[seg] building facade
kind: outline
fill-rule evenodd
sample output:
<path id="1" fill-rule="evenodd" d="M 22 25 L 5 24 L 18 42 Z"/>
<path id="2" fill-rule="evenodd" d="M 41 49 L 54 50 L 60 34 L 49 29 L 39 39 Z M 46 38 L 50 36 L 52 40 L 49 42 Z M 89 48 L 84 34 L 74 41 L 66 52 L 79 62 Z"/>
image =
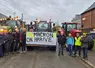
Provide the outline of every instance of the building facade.
<path id="1" fill-rule="evenodd" d="M 94 28 L 95 30 L 95 1 L 86 11 L 81 14 L 81 16 L 82 28 L 83 32 L 89 32 L 93 30 Z"/>
<path id="2" fill-rule="evenodd" d="M 8 17 L 7 16 L 1 13 L 0 14 L 0 25 L 5 25 L 5 20 L 2 20 Z"/>

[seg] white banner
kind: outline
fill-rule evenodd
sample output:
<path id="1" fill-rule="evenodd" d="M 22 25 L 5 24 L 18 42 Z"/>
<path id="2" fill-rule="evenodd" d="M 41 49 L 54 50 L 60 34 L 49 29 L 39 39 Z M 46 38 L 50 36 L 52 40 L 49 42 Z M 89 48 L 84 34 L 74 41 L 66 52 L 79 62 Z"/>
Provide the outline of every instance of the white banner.
<path id="1" fill-rule="evenodd" d="M 32 44 L 45 45 L 52 45 L 56 46 L 56 33 L 50 32 L 27 32 L 26 35 L 26 44 Z"/>

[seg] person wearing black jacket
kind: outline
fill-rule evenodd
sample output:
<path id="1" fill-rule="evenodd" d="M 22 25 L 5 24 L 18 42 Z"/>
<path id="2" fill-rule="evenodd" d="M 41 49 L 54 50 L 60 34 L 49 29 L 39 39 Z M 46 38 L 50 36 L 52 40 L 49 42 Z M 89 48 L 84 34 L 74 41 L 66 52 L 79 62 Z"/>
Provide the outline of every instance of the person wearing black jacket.
<path id="1" fill-rule="evenodd" d="M 8 32 L 8 38 L 9 42 L 7 43 L 9 43 L 8 47 L 8 51 L 11 52 L 12 52 L 12 50 L 14 39 L 11 32 Z"/>
<path id="2" fill-rule="evenodd" d="M 16 45 L 15 50 L 18 51 L 19 51 L 19 45 L 18 45 L 20 41 L 19 38 L 20 40 L 20 35 L 19 31 L 16 31 L 15 37 L 16 41 Z"/>
<path id="3" fill-rule="evenodd" d="M 88 58 L 88 44 L 89 40 L 87 36 L 86 37 L 86 33 L 83 33 L 83 36 L 81 40 L 82 44 L 82 46 L 83 58 L 86 59 Z"/>
<path id="4" fill-rule="evenodd" d="M 57 36 L 59 49 L 58 55 L 59 57 L 61 52 L 61 55 L 65 55 L 63 53 L 65 42 L 66 44 L 66 36 L 63 34 L 61 34 L 61 31 L 58 31 L 58 35 Z"/>

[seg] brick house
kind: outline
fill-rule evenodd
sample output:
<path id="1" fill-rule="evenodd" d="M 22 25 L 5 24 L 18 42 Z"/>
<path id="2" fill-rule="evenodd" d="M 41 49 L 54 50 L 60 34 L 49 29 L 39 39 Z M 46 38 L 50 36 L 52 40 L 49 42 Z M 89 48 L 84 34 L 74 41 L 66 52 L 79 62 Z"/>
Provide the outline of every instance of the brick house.
<path id="1" fill-rule="evenodd" d="M 81 18 L 82 28 L 83 32 L 89 32 L 93 30 L 94 28 L 95 30 L 95 1 L 86 11 L 81 14 Z"/>

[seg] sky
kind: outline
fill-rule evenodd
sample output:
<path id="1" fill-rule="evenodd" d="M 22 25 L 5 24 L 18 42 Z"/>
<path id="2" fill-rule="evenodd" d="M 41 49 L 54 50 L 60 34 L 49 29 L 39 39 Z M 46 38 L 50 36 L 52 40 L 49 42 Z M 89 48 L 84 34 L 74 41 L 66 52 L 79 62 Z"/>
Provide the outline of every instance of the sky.
<path id="1" fill-rule="evenodd" d="M 76 14 L 80 14 L 86 10 L 87 8 L 93 4 L 94 1 L 95 3 L 95 0 L 0 0 L 0 12 L 8 16 L 10 15 L 14 17 L 15 16 L 19 16 L 19 18 L 21 18 L 21 14 L 23 14 L 23 16 L 24 20 L 28 23 L 29 21 L 33 21 L 34 20 L 37 18 L 41 20 L 47 20 L 47 22 L 50 18 L 51 20 L 57 22 L 55 21 L 62 22 L 70 22 L 72 19 Z"/>

